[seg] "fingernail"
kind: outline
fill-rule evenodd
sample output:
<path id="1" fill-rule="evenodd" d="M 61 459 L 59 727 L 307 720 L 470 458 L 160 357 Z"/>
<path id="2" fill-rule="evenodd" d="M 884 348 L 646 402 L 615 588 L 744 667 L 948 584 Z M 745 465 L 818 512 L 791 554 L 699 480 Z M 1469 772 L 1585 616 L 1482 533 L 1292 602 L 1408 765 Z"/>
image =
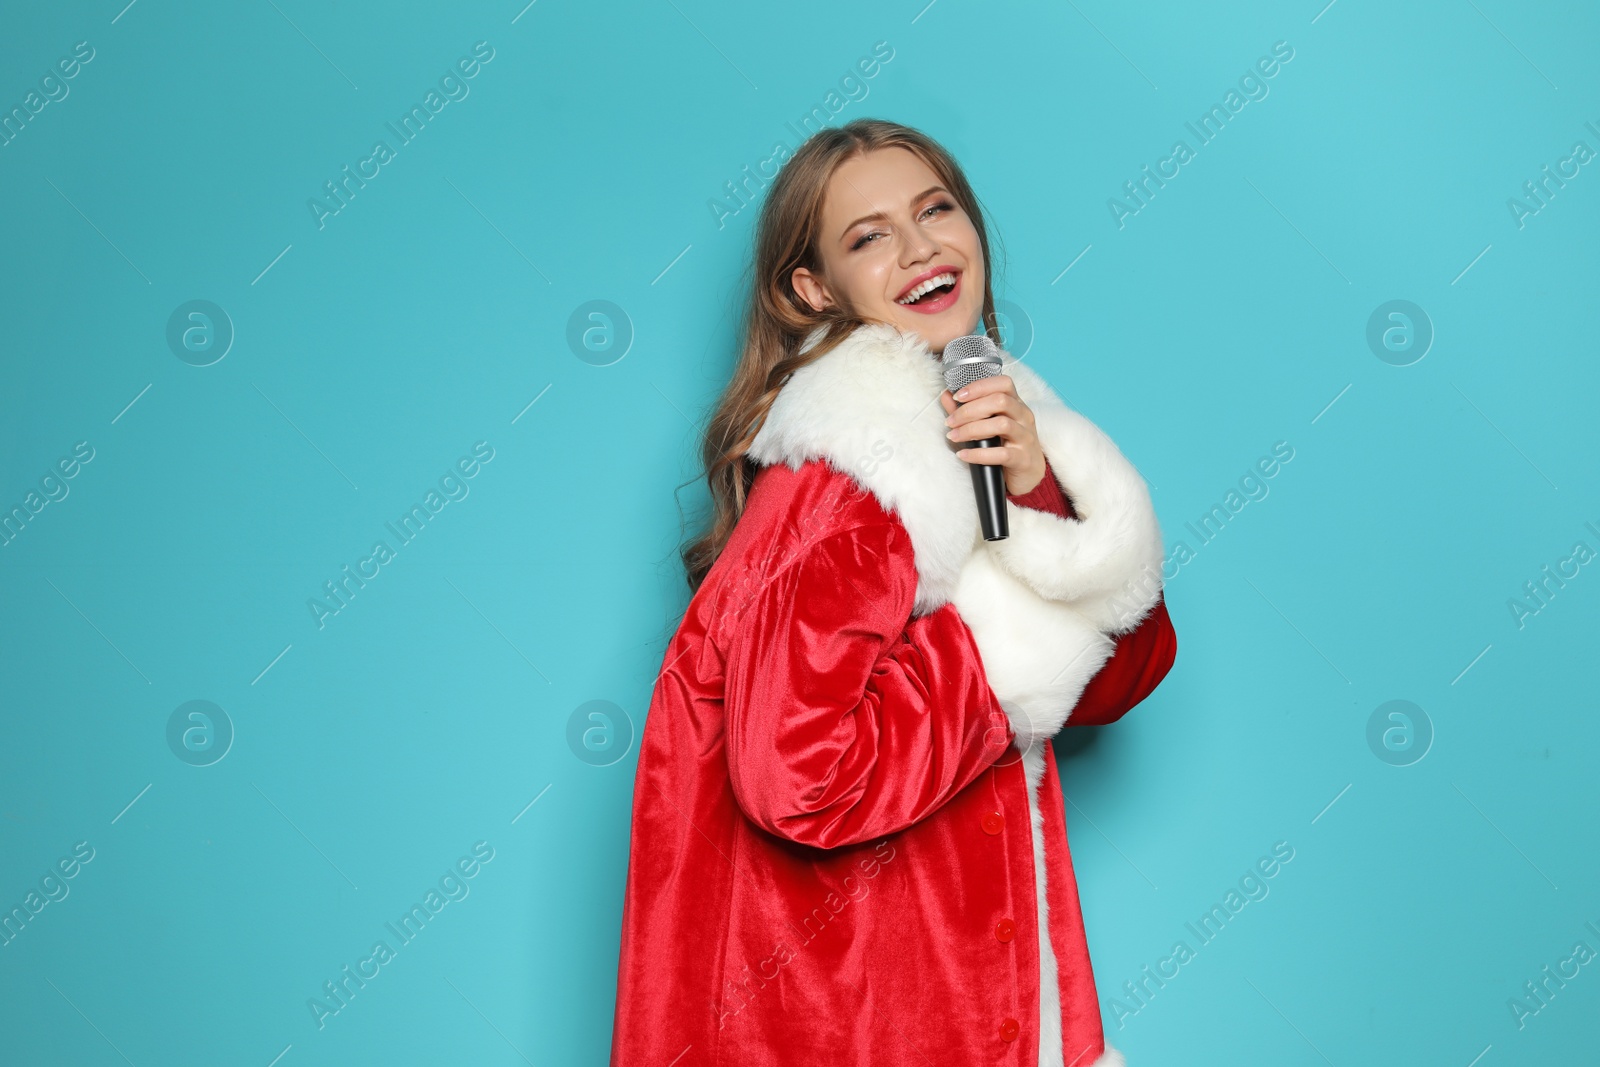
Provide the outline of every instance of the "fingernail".
<path id="1" fill-rule="evenodd" d="M 964 388 L 954 394 L 954 398 L 958 400 L 964 400 L 968 394 L 968 389 Z"/>

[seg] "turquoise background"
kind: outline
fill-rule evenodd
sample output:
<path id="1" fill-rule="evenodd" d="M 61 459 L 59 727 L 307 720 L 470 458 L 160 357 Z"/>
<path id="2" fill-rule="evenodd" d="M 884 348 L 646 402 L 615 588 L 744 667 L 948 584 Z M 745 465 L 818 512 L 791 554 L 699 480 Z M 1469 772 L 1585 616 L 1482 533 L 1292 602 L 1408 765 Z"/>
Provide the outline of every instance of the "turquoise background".
<path id="1" fill-rule="evenodd" d="M 0 1058 L 9 1064 L 603 1063 L 609 1049 L 637 738 L 663 649 L 687 600 L 675 549 L 700 505 L 696 435 L 732 365 L 736 308 L 756 210 L 724 187 L 758 166 L 880 41 L 893 58 L 837 96 L 833 124 L 875 115 L 923 128 L 962 160 L 1007 251 L 997 286 L 1034 366 L 1117 441 L 1150 480 L 1168 545 L 1192 553 L 1167 573 L 1179 657 L 1160 689 L 1119 723 L 1058 739 L 1071 838 L 1108 1035 L 1134 1064 L 1576 1064 L 1600 1037 L 1600 964 L 1586 964 L 1520 1025 L 1509 1003 L 1582 942 L 1600 952 L 1594 664 L 1600 571 L 1583 565 L 1520 625 L 1509 603 L 1582 544 L 1600 550 L 1595 401 L 1600 163 L 1589 162 L 1520 226 L 1507 203 L 1581 141 L 1600 151 L 1600 16 L 1591 5 L 1467 3 L 994 4 L 468 3 L 21 4 L 0 7 L 0 107 L 9 113 L 82 40 L 94 56 L 1 150 L 1 508 L 18 507 L 79 441 L 94 452 L 0 551 L 0 911 L 18 907 L 79 841 L 94 854 L 0 951 Z M 1281 40 L 1294 57 L 1120 229 L 1108 205 Z M 494 57 L 320 229 L 308 206 L 481 40 Z M 480 441 L 494 456 L 323 626 L 307 606 Z M 457 896 L 321 1027 L 307 1004 L 442 879 Z M 1281 841 L 1294 857 L 1203 947 L 1187 929 Z M 194 299 L 217 304 L 235 334 L 225 355 L 168 344 L 168 319 Z M 1392 299 L 1420 307 L 1432 345 L 1369 346 L 1368 320 Z M 590 300 L 613 302 L 611 347 L 569 344 L 569 323 Z M 1195 953 L 1156 993 L 1135 1001 L 1123 989 L 1183 939 Z M 170 741 L 174 712 L 192 700 L 215 704 L 208 726 Z M 1384 740 L 1369 743 L 1369 721 L 1394 699 L 1416 707 Z M 458 883 L 444 876 L 481 841 L 494 857 Z M 1294 452 L 1269 480 L 1246 477 L 1279 441 Z M 1208 542 L 1187 526 L 1229 504 L 1238 509 Z"/>

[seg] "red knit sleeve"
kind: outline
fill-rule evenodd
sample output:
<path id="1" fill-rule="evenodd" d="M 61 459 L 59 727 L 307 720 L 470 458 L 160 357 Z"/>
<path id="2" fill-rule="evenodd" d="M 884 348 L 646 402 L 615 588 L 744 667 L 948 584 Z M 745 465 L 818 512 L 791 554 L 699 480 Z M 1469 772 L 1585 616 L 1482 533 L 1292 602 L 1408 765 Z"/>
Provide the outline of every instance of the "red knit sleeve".
<path id="1" fill-rule="evenodd" d="M 1061 488 L 1047 458 L 1045 475 L 1035 488 L 1024 494 L 1007 494 L 1008 501 L 1013 505 L 1031 508 L 1053 514 L 1059 517 L 1073 519 L 1077 518 L 1076 514 Z"/>
<path id="2" fill-rule="evenodd" d="M 1136 628 L 1119 636 L 1112 656 L 1088 683 L 1068 719 L 1067 725 L 1105 725 L 1117 720 L 1148 696 L 1168 673 L 1175 659 L 1177 645 L 1175 632 L 1162 597 Z M 1028 507 L 1074 521 L 1078 518 L 1069 498 L 1065 494 L 1047 460 L 1046 475 L 1036 487 L 1025 494 L 1007 496 L 1014 506 Z"/>

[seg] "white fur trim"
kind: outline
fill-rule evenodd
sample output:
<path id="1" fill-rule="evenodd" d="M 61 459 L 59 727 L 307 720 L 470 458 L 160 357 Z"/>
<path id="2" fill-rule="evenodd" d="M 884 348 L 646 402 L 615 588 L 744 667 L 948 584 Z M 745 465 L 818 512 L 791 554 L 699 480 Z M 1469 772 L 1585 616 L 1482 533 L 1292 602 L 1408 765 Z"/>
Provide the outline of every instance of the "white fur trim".
<path id="1" fill-rule="evenodd" d="M 872 492 L 886 511 L 898 514 L 912 540 L 919 579 L 914 611 L 920 616 L 949 601 L 961 567 L 979 537 L 978 515 L 969 471 L 946 436 L 945 413 L 937 399 L 944 388 L 941 364 L 921 338 L 886 324 L 862 325 L 831 351 L 793 373 L 779 392 L 749 450 L 751 460 L 767 465 L 782 461 L 797 471 L 808 460 L 822 458 Z M 807 338 L 806 349 L 820 337 L 820 327 Z"/>
<path id="2" fill-rule="evenodd" d="M 1037 795 L 1044 775 L 1043 745 L 1024 751 L 1022 758 L 1027 786 L 1027 795 L 1034 852 L 1039 948 L 1039 1067 L 1065 1067 L 1064 1060 L 1058 965 L 1049 936 L 1049 915 L 1046 866 L 1043 860 L 1045 847 L 1042 814 Z"/>
<path id="3" fill-rule="evenodd" d="M 1025 507 L 1009 510 L 1010 537 L 985 545 L 1005 569 L 1048 599 L 1067 601 L 1104 632 L 1117 633 L 1133 629 L 1155 604 L 1162 590 L 1162 537 L 1146 483 L 1107 435 L 1079 413 L 1066 406 L 1033 369 L 1002 352 L 1003 371 L 1013 379 L 1019 396 L 1035 414 L 1036 431 L 1057 480 L 1069 497 L 1079 518 L 1075 521 Z"/>
<path id="4" fill-rule="evenodd" d="M 969 468 L 945 435 L 942 366 L 921 337 L 885 323 L 856 328 L 839 346 L 789 376 L 750 447 L 750 459 L 761 464 L 785 463 L 795 470 L 817 458 L 851 477 L 901 520 L 913 544 L 919 582 L 913 612 L 920 616 L 953 601 L 974 636 L 991 687 L 1008 715 L 1024 765 L 1032 832 L 1040 953 L 1040 1067 L 1126 1067 L 1121 1054 L 1109 1045 L 1093 1065 L 1062 1063 L 1058 966 L 1049 940 L 1042 815 L 1037 796 L 1043 776 L 1043 742 L 1063 728 L 1083 689 L 1115 649 L 1112 635 L 1132 628 L 1160 594 L 1161 535 L 1143 479 L 1103 432 L 1065 404 L 1035 372 L 1001 350 L 1003 367 L 1035 415 L 1041 446 L 1081 519 L 1068 521 L 1027 508 L 1008 508 L 1009 539 L 983 542 Z M 807 349 L 821 337 L 820 327 L 806 338 Z"/>
<path id="5" fill-rule="evenodd" d="M 1154 604 L 1161 591 L 1162 538 L 1145 482 L 1103 431 L 1064 403 L 1040 375 L 1001 349 L 1002 367 L 1035 415 L 1041 447 L 1081 518 L 1067 521 L 1029 508 L 1008 507 L 1010 537 L 997 542 L 982 541 L 969 465 L 955 455 L 960 446 L 945 437 L 942 364 L 919 335 L 883 323 L 859 326 L 834 349 L 793 373 L 780 391 L 750 447 L 750 459 L 763 464 L 784 462 L 794 469 L 819 457 L 852 477 L 902 520 L 913 542 L 919 579 L 914 611 L 923 615 L 952 599 L 961 568 L 979 547 L 1045 599 L 1068 602 L 1102 632 L 1118 633 L 1132 628 Z M 824 333 L 818 326 L 801 347 L 807 351 Z"/>
<path id="6" fill-rule="evenodd" d="M 1035 879 L 1039 941 L 1039 1050 L 1038 1067 L 1126 1067 L 1122 1054 L 1107 1042 L 1103 1054 L 1091 1063 L 1080 1059 L 1068 1064 L 1063 1043 L 1058 962 L 1049 938 L 1049 914 L 1046 867 L 1043 861 L 1044 850 L 1043 819 L 1038 795 L 1044 775 L 1044 749 L 1040 746 L 1023 753 L 1022 760 L 1027 784 L 1031 831 L 1035 858 Z"/>
<path id="7" fill-rule="evenodd" d="M 961 571 L 953 601 L 971 631 L 980 652 L 988 682 L 1007 713 L 1016 736 L 1014 744 L 1023 753 L 1038 750 L 1065 725 L 1084 688 L 1111 656 L 1116 643 L 1069 604 L 1045 599 L 999 566 L 992 554 L 975 551 Z"/>
<path id="8" fill-rule="evenodd" d="M 856 329 L 835 348 L 792 374 L 782 387 L 750 447 L 750 458 L 761 464 L 784 462 L 794 469 L 821 458 L 875 495 L 884 509 L 898 515 L 912 541 L 919 580 L 913 613 L 923 615 L 953 600 L 974 634 L 991 686 L 1009 715 L 1022 752 L 1059 732 L 1081 693 L 1115 648 L 1111 635 L 1131 628 L 1160 595 L 1161 537 L 1145 483 L 1105 433 L 1063 403 L 1038 374 L 1001 349 L 1002 365 L 1035 415 L 1042 447 L 1083 520 L 1066 520 L 1028 508 L 1009 507 L 1011 537 L 994 543 L 982 540 L 969 466 L 955 455 L 959 447 L 945 436 L 942 364 L 919 335 L 885 324 L 867 324 Z M 818 326 L 801 346 L 807 350 L 823 336 Z M 1142 572 L 1153 572 L 1154 582 L 1139 582 Z"/>

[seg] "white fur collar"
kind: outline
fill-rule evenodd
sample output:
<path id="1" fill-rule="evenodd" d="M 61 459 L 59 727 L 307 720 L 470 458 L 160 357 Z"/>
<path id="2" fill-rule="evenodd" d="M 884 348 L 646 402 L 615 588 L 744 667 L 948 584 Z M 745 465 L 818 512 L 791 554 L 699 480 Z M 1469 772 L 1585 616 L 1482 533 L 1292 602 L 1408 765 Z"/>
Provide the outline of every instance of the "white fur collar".
<path id="1" fill-rule="evenodd" d="M 942 366 L 921 338 L 883 323 L 859 327 L 831 352 L 795 372 L 781 389 L 750 449 L 750 458 L 765 465 L 783 461 L 796 470 L 808 460 L 823 459 L 873 493 L 886 510 L 899 515 L 912 540 L 919 582 L 914 611 L 921 615 L 953 602 L 973 635 L 989 683 L 1011 722 L 1022 757 L 1032 829 L 1040 964 L 1040 1067 L 1063 1067 L 1058 966 L 1048 935 L 1048 906 L 1042 821 L 1037 795 L 1044 773 L 1043 742 L 1064 727 L 1085 686 L 1111 656 L 1115 634 L 1133 628 L 1161 596 L 1162 539 L 1145 483 L 1104 432 L 1062 402 L 1039 375 L 1002 350 L 1002 365 L 1033 412 L 1043 451 L 1080 519 L 1069 520 L 1028 508 L 1008 507 L 1009 538 L 983 542 L 969 469 L 945 435 Z M 1109 1044 L 1093 1067 L 1122 1067 L 1123 1056 Z M 820 327 L 807 338 L 806 348 L 820 337 Z"/>
<path id="2" fill-rule="evenodd" d="M 819 457 L 852 477 L 902 520 L 914 545 L 919 582 L 914 612 L 924 615 L 952 599 L 963 568 L 974 551 L 984 547 L 1000 567 L 1048 600 L 1069 602 L 1105 632 L 1131 629 L 1154 603 L 1160 591 L 1161 537 L 1145 482 L 1105 433 L 1064 403 L 1039 374 L 1002 349 L 1002 366 L 1035 416 L 1042 447 L 1080 519 L 1066 520 L 1027 508 L 1009 507 L 1010 538 L 995 543 L 982 541 L 970 471 L 945 435 L 942 364 L 919 335 L 883 323 L 860 326 L 833 350 L 795 372 L 782 387 L 750 449 L 751 458 L 766 465 L 782 461 L 794 468 Z M 806 340 L 807 349 L 822 335 L 820 326 Z"/>
<path id="3" fill-rule="evenodd" d="M 950 601 L 961 567 L 981 538 L 971 476 L 946 437 L 945 412 L 937 399 L 944 388 L 941 363 L 920 337 L 883 323 L 860 326 L 833 350 L 793 373 L 780 391 L 750 449 L 750 458 L 767 465 L 782 461 L 797 471 L 805 461 L 822 458 L 872 492 L 886 510 L 899 515 L 912 539 L 919 579 L 914 613 L 923 615 Z M 808 351 L 822 333 L 818 327 L 802 346 Z"/>

